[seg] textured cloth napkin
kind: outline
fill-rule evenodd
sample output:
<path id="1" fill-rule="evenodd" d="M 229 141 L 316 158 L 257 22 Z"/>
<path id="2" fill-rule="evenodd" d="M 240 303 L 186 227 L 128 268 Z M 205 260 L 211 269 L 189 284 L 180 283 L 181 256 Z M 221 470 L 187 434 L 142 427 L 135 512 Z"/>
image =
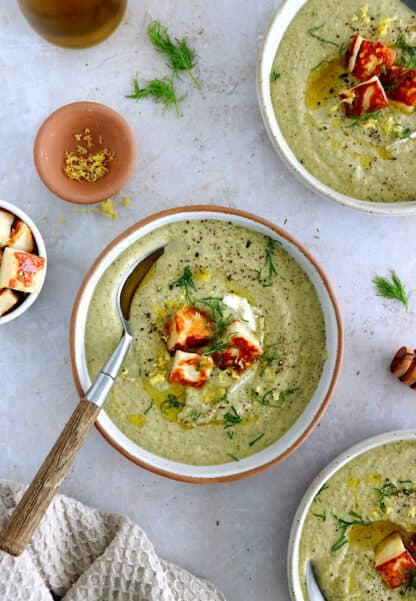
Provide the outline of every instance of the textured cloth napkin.
<path id="1" fill-rule="evenodd" d="M 26 552 L 18 558 L 13 558 L 0 551 L 0 601 L 51 601 L 58 598 L 68 601 L 225 601 L 223 594 L 211 583 L 197 578 L 185 570 L 159 558 L 145 533 L 129 519 L 115 514 L 101 513 L 65 496 L 58 495 L 53 502 Z M 11 513 L 22 494 L 24 487 L 16 483 L 0 480 L 0 528 Z"/>

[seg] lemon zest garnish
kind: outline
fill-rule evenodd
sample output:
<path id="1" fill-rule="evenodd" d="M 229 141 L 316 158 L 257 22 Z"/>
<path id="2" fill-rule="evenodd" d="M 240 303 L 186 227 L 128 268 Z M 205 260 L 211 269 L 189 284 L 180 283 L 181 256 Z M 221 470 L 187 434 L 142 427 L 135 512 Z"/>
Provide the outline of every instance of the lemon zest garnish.
<path id="1" fill-rule="evenodd" d="M 123 200 L 123 206 L 129 206 L 131 204 L 131 200 L 130 198 L 126 196 Z"/>
<path id="2" fill-rule="evenodd" d="M 389 31 L 390 25 L 393 22 L 397 21 L 397 16 L 394 16 L 394 17 L 382 19 L 379 21 L 378 30 L 378 36 L 381 37 L 385 37 Z"/>

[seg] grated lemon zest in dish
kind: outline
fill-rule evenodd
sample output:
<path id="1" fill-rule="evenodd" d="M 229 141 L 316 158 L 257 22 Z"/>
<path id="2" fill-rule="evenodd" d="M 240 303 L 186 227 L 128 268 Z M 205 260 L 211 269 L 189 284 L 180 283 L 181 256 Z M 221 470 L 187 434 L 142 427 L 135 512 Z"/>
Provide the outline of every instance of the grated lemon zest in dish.
<path id="1" fill-rule="evenodd" d="M 384 37 L 388 34 L 390 26 L 390 24 L 396 21 L 397 21 L 397 16 L 392 16 L 394 17 L 382 19 L 379 21 L 378 30 L 378 36 L 380 37 Z"/>
<path id="2" fill-rule="evenodd" d="M 65 151 L 64 156 L 65 165 L 64 170 L 65 175 L 70 179 L 79 182 L 83 180 L 91 183 L 101 179 L 109 170 L 108 165 L 115 157 L 114 153 L 107 148 L 104 148 L 94 153 L 89 152 L 94 146 L 93 138 L 89 129 L 85 128 L 83 132 L 74 134 L 74 139 L 79 142 L 83 142 L 85 145 L 77 144 L 75 152 Z"/>

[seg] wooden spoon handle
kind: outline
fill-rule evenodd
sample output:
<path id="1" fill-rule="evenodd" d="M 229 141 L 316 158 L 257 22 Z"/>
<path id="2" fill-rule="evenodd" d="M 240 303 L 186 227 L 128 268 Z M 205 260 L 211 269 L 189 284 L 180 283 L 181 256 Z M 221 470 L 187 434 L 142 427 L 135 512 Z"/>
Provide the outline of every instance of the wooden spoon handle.
<path id="1" fill-rule="evenodd" d="M 20 555 L 29 544 L 33 535 L 60 485 L 66 476 L 71 466 L 100 412 L 100 407 L 82 398 L 56 442 L 21 499 L 4 529 L 0 534 L 0 549 L 14 556 Z"/>

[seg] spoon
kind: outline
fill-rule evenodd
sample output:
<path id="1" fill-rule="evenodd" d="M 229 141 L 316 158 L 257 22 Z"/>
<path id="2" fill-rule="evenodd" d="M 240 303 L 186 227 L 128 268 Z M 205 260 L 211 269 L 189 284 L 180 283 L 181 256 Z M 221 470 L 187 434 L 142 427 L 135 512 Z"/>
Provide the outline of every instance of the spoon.
<path id="1" fill-rule="evenodd" d="M 306 564 L 306 586 L 308 594 L 310 601 L 326 601 L 320 589 L 318 584 L 314 573 L 312 561 L 308 560 Z"/>
<path id="2" fill-rule="evenodd" d="M 0 535 L 0 550 L 15 556 L 20 555 L 26 548 L 59 487 L 66 476 L 74 460 L 99 414 L 130 348 L 133 338 L 129 321 L 131 303 L 134 295 L 143 279 L 157 260 L 164 253 L 164 248 L 159 248 L 134 264 L 120 283 L 116 296 L 116 305 L 123 331 L 122 337 L 111 356 L 77 406 L 56 442 L 21 499 Z"/>

